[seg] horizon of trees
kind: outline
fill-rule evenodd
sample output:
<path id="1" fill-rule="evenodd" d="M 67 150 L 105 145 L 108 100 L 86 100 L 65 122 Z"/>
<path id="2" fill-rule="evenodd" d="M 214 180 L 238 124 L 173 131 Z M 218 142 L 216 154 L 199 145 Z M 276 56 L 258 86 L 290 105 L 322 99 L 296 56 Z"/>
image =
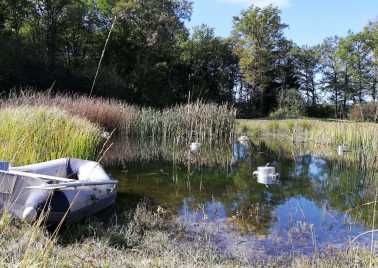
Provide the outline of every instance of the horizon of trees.
<path id="1" fill-rule="evenodd" d="M 272 6 L 262 8 L 251 6 L 234 19 L 232 34 L 226 38 L 216 37 L 213 29 L 205 25 L 196 26 L 191 32 L 185 24 L 191 18 L 193 4 L 188 0 L 0 0 L 0 87 L 5 94 L 14 88 L 31 87 L 46 91 L 53 83 L 55 91 L 88 94 L 104 44 L 113 20 L 117 19 L 100 71 L 94 95 L 118 98 L 134 104 L 163 107 L 185 102 L 188 98 L 220 103 L 227 102 L 236 104 L 243 116 L 264 116 L 293 104 L 300 110 L 310 115 L 316 114 L 325 107 L 332 107 L 332 114 L 338 118 L 344 117 L 351 105 L 378 101 L 378 20 L 372 21 L 359 33 L 350 32 L 344 37 L 329 37 L 317 46 L 299 46 L 285 36 L 286 23 L 282 22 L 279 9 Z"/>

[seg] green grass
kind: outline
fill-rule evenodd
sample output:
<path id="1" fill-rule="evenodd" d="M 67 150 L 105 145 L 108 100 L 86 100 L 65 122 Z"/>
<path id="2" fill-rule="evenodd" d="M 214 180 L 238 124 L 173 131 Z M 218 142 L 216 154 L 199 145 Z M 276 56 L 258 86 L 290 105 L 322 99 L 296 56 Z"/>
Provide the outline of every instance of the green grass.
<path id="1" fill-rule="evenodd" d="M 62 157 L 75 157 L 85 159 L 95 159 L 98 146 L 100 142 L 100 130 L 98 127 L 84 119 L 72 116 L 55 108 L 21 106 L 0 110 L 0 159 L 9 161 L 14 165 L 32 163 L 54 159 Z"/>
<path id="2" fill-rule="evenodd" d="M 367 168 L 378 168 L 378 161 L 376 154 L 378 147 L 378 124 L 372 123 L 364 123 L 345 121 L 331 121 L 311 119 L 299 119 L 295 120 L 292 119 L 288 120 L 238 120 L 237 125 L 238 132 L 247 132 L 255 139 L 280 139 L 284 142 L 291 141 L 295 143 L 304 143 L 314 152 L 319 153 L 331 158 L 336 158 L 336 147 L 343 144 L 347 146 L 350 152 L 345 155 L 345 159 L 358 164 L 362 167 Z"/>

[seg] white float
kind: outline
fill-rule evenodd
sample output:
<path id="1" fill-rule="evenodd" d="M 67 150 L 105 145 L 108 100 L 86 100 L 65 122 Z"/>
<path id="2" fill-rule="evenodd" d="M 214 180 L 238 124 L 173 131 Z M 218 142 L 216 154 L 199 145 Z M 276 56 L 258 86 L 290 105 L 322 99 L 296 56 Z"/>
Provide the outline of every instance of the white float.
<path id="1" fill-rule="evenodd" d="M 247 147 L 249 147 L 250 143 L 250 140 L 248 136 L 243 135 L 242 137 L 241 135 L 238 139 L 238 142 L 243 145 Z"/>
<path id="2" fill-rule="evenodd" d="M 192 142 L 194 143 L 191 143 L 190 147 L 190 151 L 193 153 L 197 153 L 199 152 L 201 147 L 201 143 L 196 142 Z"/>
<path id="3" fill-rule="evenodd" d="M 258 167 L 257 171 L 253 172 L 253 176 L 257 176 L 257 182 L 261 184 L 268 185 L 274 184 L 278 183 L 279 174 L 277 173 L 275 167 L 269 166 L 261 166 L 263 167 Z"/>
<path id="4" fill-rule="evenodd" d="M 337 148 L 337 153 L 339 156 L 343 156 L 347 151 L 348 153 L 348 147 L 345 145 L 339 145 Z"/>

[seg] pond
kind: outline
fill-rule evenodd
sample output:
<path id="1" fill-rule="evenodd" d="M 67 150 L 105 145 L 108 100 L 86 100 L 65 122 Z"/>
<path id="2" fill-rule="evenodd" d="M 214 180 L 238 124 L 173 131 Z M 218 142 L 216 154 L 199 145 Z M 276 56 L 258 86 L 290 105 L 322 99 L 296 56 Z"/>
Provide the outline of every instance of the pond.
<path id="1" fill-rule="evenodd" d="M 371 241 L 371 234 L 357 236 L 371 229 L 373 206 L 363 204 L 374 200 L 375 191 L 367 183 L 372 180 L 367 173 L 359 169 L 350 167 L 343 161 L 331 160 L 299 148 L 294 155 L 273 150 L 263 142 L 247 148 L 239 144 L 203 151 L 196 155 L 186 152 L 158 151 L 168 146 L 135 145 L 133 154 L 125 149 L 116 148 L 120 165 L 110 169 L 113 177 L 119 180 L 119 190 L 118 207 L 126 207 L 131 197 L 148 198 L 174 216 L 176 220 L 191 232 L 206 233 L 212 236 L 214 242 L 219 249 L 231 255 L 242 255 L 248 259 L 256 256 L 256 251 L 263 255 L 277 255 L 291 253 L 308 254 L 330 248 L 343 248 L 353 245 L 368 245 Z M 252 174 L 259 166 L 265 166 L 267 162 L 274 166 L 280 175 L 279 181 L 271 185 L 260 184 Z M 147 148 L 151 153 L 148 157 L 139 155 Z M 129 154 L 122 158 L 122 154 Z"/>

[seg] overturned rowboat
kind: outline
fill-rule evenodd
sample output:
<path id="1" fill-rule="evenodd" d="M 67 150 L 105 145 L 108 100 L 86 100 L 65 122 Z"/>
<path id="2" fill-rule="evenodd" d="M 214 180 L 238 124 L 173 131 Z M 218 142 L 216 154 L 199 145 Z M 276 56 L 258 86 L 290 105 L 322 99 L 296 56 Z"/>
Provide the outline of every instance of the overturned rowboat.
<path id="1" fill-rule="evenodd" d="M 10 167 L 7 162 L 0 162 L 0 203 L 2 210 L 6 210 L 10 213 L 18 218 L 31 222 L 35 221 L 42 211 L 46 211 L 46 220 L 47 224 L 58 224 L 63 218 L 65 222 L 74 222 L 99 212 L 114 205 L 116 197 L 116 189 L 117 181 L 113 180 L 104 170 L 98 162 L 68 158 L 63 158 L 55 160 L 29 165 L 17 167 Z"/>

